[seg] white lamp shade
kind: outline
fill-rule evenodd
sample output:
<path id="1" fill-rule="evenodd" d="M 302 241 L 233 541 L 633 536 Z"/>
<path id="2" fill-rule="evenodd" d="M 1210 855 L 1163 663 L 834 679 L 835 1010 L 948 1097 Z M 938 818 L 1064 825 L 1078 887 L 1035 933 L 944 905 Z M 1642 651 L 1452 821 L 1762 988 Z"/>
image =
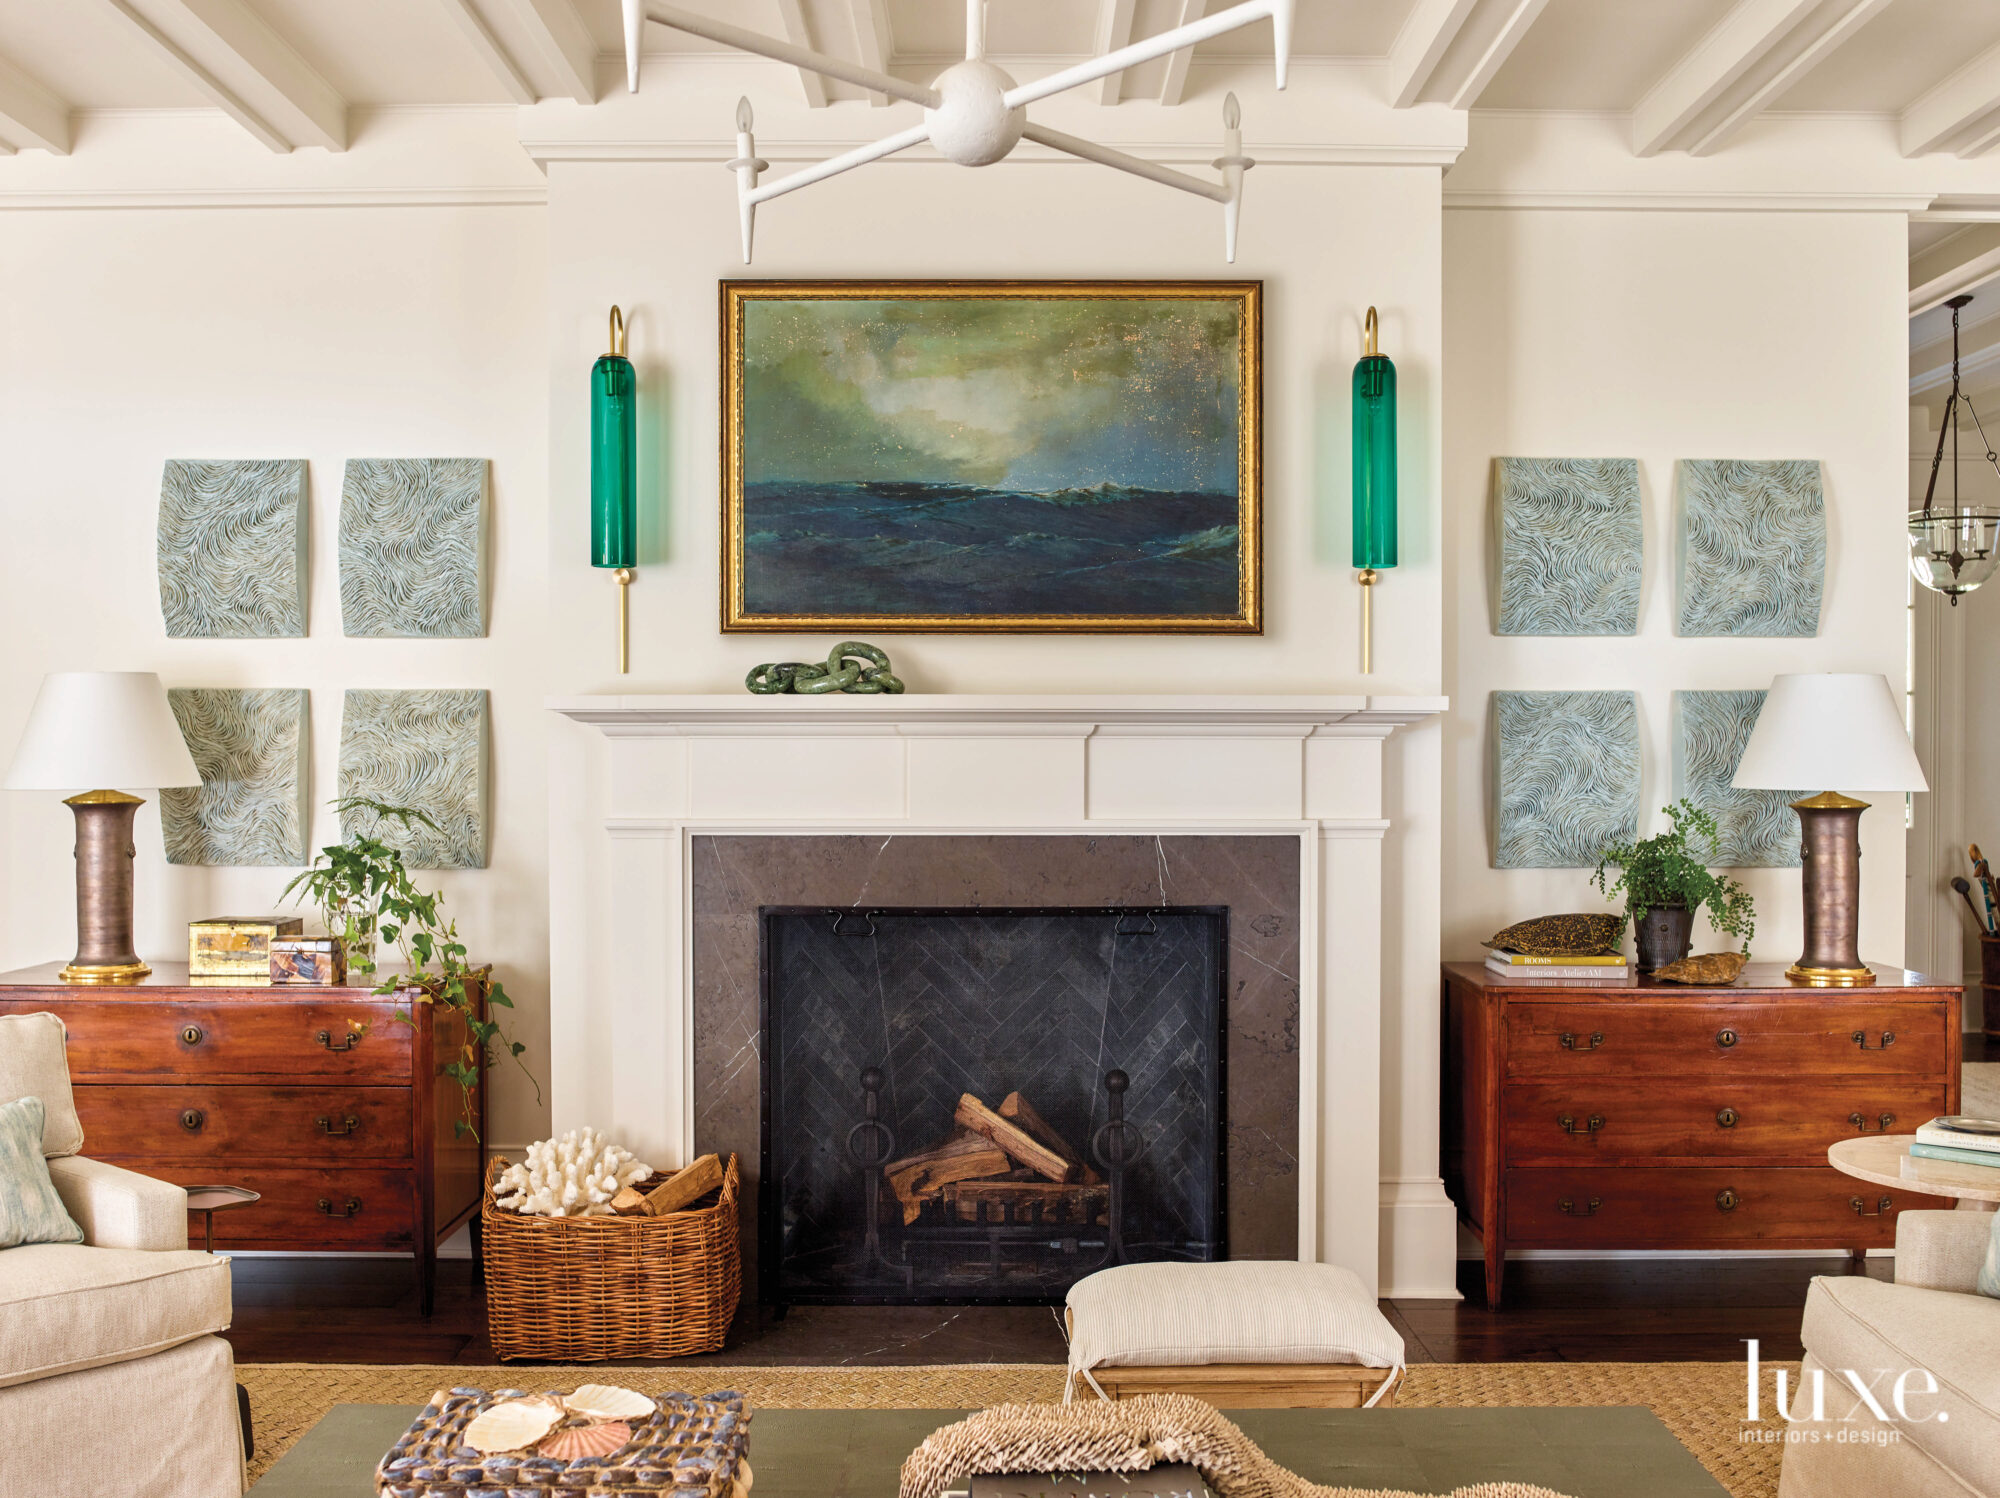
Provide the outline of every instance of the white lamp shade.
<path id="1" fill-rule="evenodd" d="M 201 781 L 157 674 L 147 672 L 65 672 L 46 675 L 3 786 L 11 790 L 149 789 L 198 786 Z"/>
<path id="2" fill-rule="evenodd" d="M 1876 673 L 1806 673 L 1775 676 L 1732 781 L 1735 788 L 1853 792 L 1927 791 L 1928 785 L 1905 728 L 1899 704 L 1886 678 Z"/>

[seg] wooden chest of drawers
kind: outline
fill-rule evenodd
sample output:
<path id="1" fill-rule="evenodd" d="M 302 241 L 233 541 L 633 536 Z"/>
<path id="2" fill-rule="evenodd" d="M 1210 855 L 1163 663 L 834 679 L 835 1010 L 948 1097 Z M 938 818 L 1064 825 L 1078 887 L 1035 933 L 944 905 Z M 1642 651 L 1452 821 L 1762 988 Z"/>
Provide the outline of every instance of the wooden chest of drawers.
<path id="1" fill-rule="evenodd" d="M 68 1063 L 88 1155 L 179 1184 L 237 1185 L 261 1192 L 261 1201 L 214 1215 L 216 1247 L 249 1250 L 409 1252 L 414 1257 L 423 1312 L 432 1309 L 437 1243 L 469 1219 L 476 1225 L 484 1169 L 480 1143 L 454 1130 L 464 1108 L 458 1085 L 439 1071 L 467 1042 L 465 1023 L 455 1013 L 355 988 L 190 985 L 184 968 L 163 964 L 139 984 L 94 989 L 62 984 L 55 965 L 0 975 L 0 1013 L 54 1011 L 68 1030 Z M 475 1115 L 483 1136 L 483 1087 L 475 1094 Z"/>
<path id="2" fill-rule="evenodd" d="M 1784 982 L 1780 964 L 1752 964 L 1731 987 L 1569 987 L 1543 980 L 1510 983 L 1480 963 L 1446 963 L 1444 967 L 1445 1065 L 1443 1175 L 1462 1218 L 1484 1237 L 1487 1302 L 1500 1305 L 1507 1248 L 1771 1250 L 1892 1246 L 1896 1211 L 1941 1205 L 1939 1199 L 1870 1186 L 1827 1165 L 1828 1146 L 1864 1132 L 1904 1132 L 1959 1105 L 1962 991 L 1898 969 L 1879 968 L 1876 987 L 1851 990 L 1799 989 Z"/>

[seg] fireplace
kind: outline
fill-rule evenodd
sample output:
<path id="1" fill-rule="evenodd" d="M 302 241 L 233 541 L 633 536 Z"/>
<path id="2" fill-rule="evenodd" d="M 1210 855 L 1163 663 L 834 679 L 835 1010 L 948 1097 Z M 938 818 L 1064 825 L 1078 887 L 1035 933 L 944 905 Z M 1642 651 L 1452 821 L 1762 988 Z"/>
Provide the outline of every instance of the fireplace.
<path id="1" fill-rule="evenodd" d="M 1057 1303 L 1079 1277 L 1116 1263 L 1224 1258 L 1223 1142 L 1228 914 L 1222 907 L 897 908 L 765 907 L 759 911 L 763 1035 L 759 1231 L 760 1299 L 767 1303 Z"/>
<path id="2" fill-rule="evenodd" d="M 550 741 L 550 1078 L 554 1128 L 608 1128 L 647 1158 L 674 1164 L 710 1151 L 738 1156 L 745 1182 L 742 1247 L 746 1286 L 761 1286 L 757 1216 L 761 1138 L 760 907 L 1227 907 L 1227 1089 L 1223 1102 L 1228 1256 L 1342 1263 L 1387 1293 L 1454 1295 L 1456 1214 L 1436 1175 L 1437 1015 L 1427 976 L 1435 960 L 1436 754 L 1433 730 L 1397 749 L 1398 729 L 1435 719 L 1444 699 L 1376 696 L 1011 696 L 913 692 L 899 697 L 611 696 L 561 699 Z"/>

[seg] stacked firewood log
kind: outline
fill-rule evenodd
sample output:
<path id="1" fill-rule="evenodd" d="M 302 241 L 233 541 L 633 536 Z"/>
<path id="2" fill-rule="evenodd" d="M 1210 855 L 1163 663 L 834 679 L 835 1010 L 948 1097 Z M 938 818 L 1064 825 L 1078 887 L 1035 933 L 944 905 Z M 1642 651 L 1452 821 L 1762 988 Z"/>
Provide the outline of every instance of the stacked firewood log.
<path id="1" fill-rule="evenodd" d="M 1102 1225 L 1108 1215 L 1108 1188 L 1100 1176 L 1016 1090 L 993 1109 L 968 1092 L 960 1097 L 951 1134 L 935 1147 L 886 1164 L 884 1174 L 907 1226 L 916 1223 L 928 1203 L 940 1203 L 945 1219 L 962 1223 L 1041 1223 L 1076 1226 Z"/>

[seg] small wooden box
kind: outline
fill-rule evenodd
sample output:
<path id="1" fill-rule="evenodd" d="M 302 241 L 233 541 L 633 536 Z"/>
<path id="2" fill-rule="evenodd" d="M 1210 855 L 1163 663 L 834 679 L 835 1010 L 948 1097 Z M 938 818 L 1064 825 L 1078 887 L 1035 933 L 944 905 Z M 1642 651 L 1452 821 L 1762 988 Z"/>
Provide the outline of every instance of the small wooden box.
<path id="1" fill-rule="evenodd" d="M 278 985 L 341 986 L 346 982 L 345 945 L 334 937 L 278 936 L 271 940 L 268 968 L 270 981 Z"/>
<path id="2" fill-rule="evenodd" d="M 302 917 L 216 917 L 189 923 L 189 977 L 270 980 L 271 944 L 274 938 L 302 936 L 304 924 Z"/>

